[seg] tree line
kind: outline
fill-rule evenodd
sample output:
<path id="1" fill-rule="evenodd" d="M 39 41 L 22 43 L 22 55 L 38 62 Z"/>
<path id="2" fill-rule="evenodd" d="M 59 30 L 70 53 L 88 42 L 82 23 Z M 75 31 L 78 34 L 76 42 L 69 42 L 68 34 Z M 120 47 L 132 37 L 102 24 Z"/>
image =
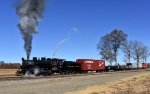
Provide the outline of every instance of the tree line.
<path id="1" fill-rule="evenodd" d="M 111 30 L 113 31 L 101 37 L 99 41 L 97 46 L 97 50 L 98 50 L 101 57 L 103 59 L 107 61 L 112 65 L 113 62 L 115 62 L 115 64 L 119 64 L 117 58 L 118 54 L 120 50 L 122 51 L 124 55 L 124 59 L 123 61 L 127 63 L 131 63 L 131 59 L 133 59 L 138 65 L 141 61 L 142 62 L 146 63 L 147 61 L 147 59 L 150 55 L 149 49 L 147 45 L 146 46 L 143 42 L 136 40 L 128 40 L 128 35 L 121 30 L 113 29 L 115 30 Z"/>
<path id="2" fill-rule="evenodd" d="M 5 63 L 4 61 L 0 61 L 0 69 L 19 69 L 21 65 L 20 63 Z"/>

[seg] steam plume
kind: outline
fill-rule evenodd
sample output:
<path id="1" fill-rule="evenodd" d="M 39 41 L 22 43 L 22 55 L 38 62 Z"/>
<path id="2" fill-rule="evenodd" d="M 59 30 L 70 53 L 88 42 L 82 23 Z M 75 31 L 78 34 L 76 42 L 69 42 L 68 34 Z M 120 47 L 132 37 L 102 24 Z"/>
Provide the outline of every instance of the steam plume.
<path id="1" fill-rule="evenodd" d="M 17 15 L 20 16 L 20 21 L 18 25 L 19 30 L 20 29 L 24 42 L 24 48 L 26 52 L 27 58 L 28 60 L 30 57 L 30 56 L 32 48 L 32 44 L 33 34 L 39 33 L 38 32 L 38 23 L 40 20 L 40 19 L 42 16 L 45 6 L 45 0 L 20 0 L 20 1 L 17 7 L 16 6 Z"/>
<path id="2" fill-rule="evenodd" d="M 59 41 L 53 53 L 52 58 L 55 57 L 56 54 L 63 45 L 68 41 L 69 41 L 71 36 L 75 33 L 79 32 L 79 29 L 75 27 L 71 29 L 71 33 L 70 31 L 67 36 L 63 39 Z"/>
<path id="3" fill-rule="evenodd" d="M 56 47 L 53 54 L 52 58 L 55 57 L 56 54 L 59 50 L 64 44 L 64 43 L 68 41 L 70 39 L 67 37 L 65 38 L 60 41 L 59 42 Z"/>

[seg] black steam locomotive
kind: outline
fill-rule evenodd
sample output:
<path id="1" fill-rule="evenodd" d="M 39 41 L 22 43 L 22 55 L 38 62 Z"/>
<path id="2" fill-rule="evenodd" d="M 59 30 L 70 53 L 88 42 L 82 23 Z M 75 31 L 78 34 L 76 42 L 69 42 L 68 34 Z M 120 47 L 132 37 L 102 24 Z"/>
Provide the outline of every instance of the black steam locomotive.
<path id="1" fill-rule="evenodd" d="M 36 76 L 41 75 L 50 75 L 56 73 L 64 74 L 77 73 L 81 72 L 80 69 L 81 66 L 78 64 L 72 61 L 66 61 L 65 59 L 51 58 L 53 59 L 49 58 L 44 58 L 46 57 L 41 58 L 33 57 L 33 60 L 26 60 L 23 58 L 22 57 L 22 62 L 21 71 L 23 74 L 24 75 L 29 75 L 31 74 Z"/>
<path id="2" fill-rule="evenodd" d="M 94 71 L 98 72 L 101 71 L 105 71 L 107 72 L 112 70 L 113 71 L 119 71 L 135 69 L 145 69 L 147 68 L 147 64 L 145 63 L 142 64 L 141 67 L 134 67 L 132 64 L 128 63 L 126 64 L 128 65 L 119 65 L 109 66 L 105 66 L 105 61 L 103 60 L 84 59 L 77 59 L 76 62 L 72 61 L 66 61 L 65 59 L 53 58 L 44 58 L 46 57 L 41 58 L 33 57 L 33 59 L 31 60 L 26 60 L 23 58 L 22 57 L 22 62 L 21 69 L 17 71 L 17 75 L 23 74 L 24 75 L 33 75 L 37 76 L 42 75 L 46 76 L 49 75 L 56 73 L 63 74 L 70 74 L 83 73 L 87 73 L 89 71 Z"/>

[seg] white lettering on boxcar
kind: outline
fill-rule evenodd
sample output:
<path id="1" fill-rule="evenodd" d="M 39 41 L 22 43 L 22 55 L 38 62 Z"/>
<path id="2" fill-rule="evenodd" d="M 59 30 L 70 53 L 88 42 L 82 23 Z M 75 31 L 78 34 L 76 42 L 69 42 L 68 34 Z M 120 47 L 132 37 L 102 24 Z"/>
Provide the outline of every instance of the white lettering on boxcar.
<path id="1" fill-rule="evenodd" d="M 89 61 L 85 61 L 84 63 L 95 63 L 93 61 L 87 60 Z"/>

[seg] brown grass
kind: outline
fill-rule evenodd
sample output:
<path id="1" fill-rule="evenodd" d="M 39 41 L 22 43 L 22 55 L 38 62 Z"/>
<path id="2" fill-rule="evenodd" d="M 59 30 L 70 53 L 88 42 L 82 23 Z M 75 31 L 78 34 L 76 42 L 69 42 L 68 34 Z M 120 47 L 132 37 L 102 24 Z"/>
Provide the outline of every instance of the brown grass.
<path id="1" fill-rule="evenodd" d="M 92 92 L 94 93 L 89 93 L 92 94 L 100 94 L 97 92 Z"/>
<path id="2" fill-rule="evenodd" d="M 124 84 L 122 84 L 123 83 L 123 82 L 118 83 L 117 85 L 112 86 L 114 89 L 115 90 L 111 93 L 109 94 L 150 94 L 150 75 L 148 76 L 135 77 L 126 81 L 125 80 Z M 105 94 L 100 92 L 98 93 L 96 94 Z M 121 84 L 121 85 L 118 84 Z"/>
<path id="3" fill-rule="evenodd" d="M 140 74 L 137 76 L 131 77 L 123 79 L 122 80 L 111 83 L 106 84 L 102 85 L 92 86 L 87 88 L 87 89 L 79 91 L 72 93 L 69 94 L 150 94 L 150 73 L 144 73 L 146 74 L 142 73 L 144 74 Z"/>
<path id="4" fill-rule="evenodd" d="M 119 90 L 115 92 L 112 92 L 112 94 L 150 94 L 150 87 L 148 86 L 146 86 L 146 90 L 134 91 L 133 88 L 134 87 L 128 86 L 128 88 L 124 90 Z M 99 94 L 98 92 L 97 94 Z"/>
<path id="5" fill-rule="evenodd" d="M 12 77 L 16 75 L 16 73 L 17 69 L 0 69 L 0 78 L 8 77 Z"/>

